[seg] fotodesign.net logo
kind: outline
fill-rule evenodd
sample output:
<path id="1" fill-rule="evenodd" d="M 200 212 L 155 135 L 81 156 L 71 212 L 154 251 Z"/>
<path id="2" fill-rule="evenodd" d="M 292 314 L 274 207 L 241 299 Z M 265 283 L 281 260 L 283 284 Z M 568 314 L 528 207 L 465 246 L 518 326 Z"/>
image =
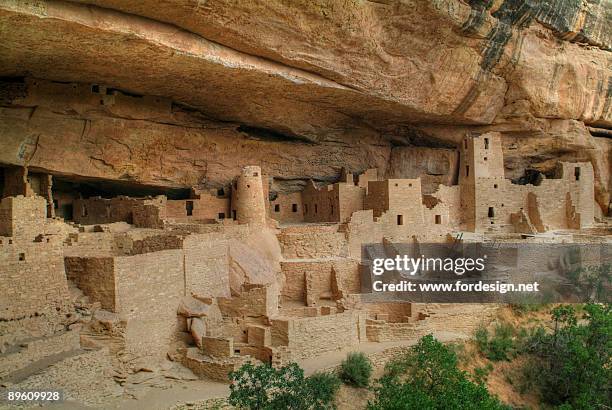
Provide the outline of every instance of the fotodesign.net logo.
<path id="1" fill-rule="evenodd" d="M 377 276 L 381 276 L 386 272 L 397 272 L 404 277 L 414 276 L 423 271 L 433 271 L 451 273 L 460 276 L 469 273 L 481 273 L 485 270 L 486 266 L 487 255 L 475 258 L 470 257 L 460 258 L 425 257 L 424 255 L 415 258 L 407 255 L 397 255 L 393 258 L 376 258 L 372 260 L 372 273 Z"/>

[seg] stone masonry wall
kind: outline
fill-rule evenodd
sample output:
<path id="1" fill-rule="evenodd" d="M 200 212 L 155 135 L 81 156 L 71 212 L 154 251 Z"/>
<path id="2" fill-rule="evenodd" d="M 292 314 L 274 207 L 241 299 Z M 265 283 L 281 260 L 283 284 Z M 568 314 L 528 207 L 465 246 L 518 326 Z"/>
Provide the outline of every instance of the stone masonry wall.
<path id="1" fill-rule="evenodd" d="M 11 239 L 4 237 L 0 237 L 0 320 L 10 320 L 33 315 L 51 309 L 56 305 L 66 302 L 69 298 L 61 243 L 54 237 L 48 243 L 46 238 L 39 242 L 15 242 Z"/>
<path id="2" fill-rule="evenodd" d="M 345 312 L 340 314 L 294 319 L 278 319 L 272 320 L 272 346 L 288 346 L 296 358 L 307 358 L 327 352 L 349 347 L 359 343 L 359 316 L 354 312 Z"/>

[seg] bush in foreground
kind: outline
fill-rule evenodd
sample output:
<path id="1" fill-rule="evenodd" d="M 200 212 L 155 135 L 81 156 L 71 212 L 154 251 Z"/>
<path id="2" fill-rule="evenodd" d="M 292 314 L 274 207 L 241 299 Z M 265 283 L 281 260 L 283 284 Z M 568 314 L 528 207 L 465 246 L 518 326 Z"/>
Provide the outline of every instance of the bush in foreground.
<path id="1" fill-rule="evenodd" d="M 368 403 L 368 410 L 415 409 L 465 409 L 494 410 L 509 409 L 495 397 L 490 394 L 484 384 L 471 381 L 468 373 L 458 369 L 456 354 L 449 348 L 438 341 L 430 334 L 421 339 L 407 354 L 389 363 L 386 367 L 385 374 L 379 379 L 375 388 L 375 399 Z"/>
<path id="2" fill-rule="evenodd" d="M 537 359 L 530 361 L 525 370 L 526 378 L 534 381 L 542 393 L 543 400 L 547 403 L 565 409 L 593 409 L 609 407 L 612 399 L 612 309 L 610 305 L 589 304 L 584 307 L 584 313 L 580 321 L 575 309 L 572 305 L 563 305 L 552 310 L 553 326 L 552 332 L 548 332 L 543 328 L 538 328 L 527 344 L 527 352 L 535 355 Z"/>
<path id="3" fill-rule="evenodd" d="M 372 371 L 372 366 L 370 361 L 365 354 L 358 352 L 351 352 L 341 364 L 340 369 L 340 377 L 345 383 L 355 387 L 368 387 Z"/>
<path id="4" fill-rule="evenodd" d="M 229 403 L 234 406 L 254 410 L 283 410 L 287 409 L 298 410 L 322 410 L 334 408 L 334 399 L 341 383 L 337 376 L 331 373 L 316 373 L 309 377 L 305 377 L 303 370 L 295 363 L 276 369 L 266 364 L 254 365 L 248 362 L 236 371 L 230 373 L 230 390 Z"/>
<path id="5" fill-rule="evenodd" d="M 476 344 L 480 352 L 490 360 L 494 361 L 509 360 L 515 351 L 514 330 L 512 326 L 508 324 L 503 323 L 497 325 L 492 336 L 490 336 L 486 328 L 482 327 L 478 328 L 475 334 L 475 338 Z"/>

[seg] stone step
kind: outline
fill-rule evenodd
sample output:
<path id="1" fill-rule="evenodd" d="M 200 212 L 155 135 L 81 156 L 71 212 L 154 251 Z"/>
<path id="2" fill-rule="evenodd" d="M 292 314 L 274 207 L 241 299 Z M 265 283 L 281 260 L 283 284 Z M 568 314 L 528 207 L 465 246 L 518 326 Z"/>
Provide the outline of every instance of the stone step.
<path id="1" fill-rule="evenodd" d="M 79 338 L 79 331 L 65 331 L 49 336 L 22 340 L 8 348 L 6 352 L 0 355 L 0 381 L 4 381 L 12 374 L 46 358 L 64 353 L 64 352 L 76 350 L 80 347 Z"/>
<path id="2" fill-rule="evenodd" d="M 45 357 L 14 373 L 5 381 L 0 383 L 15 390 L 50 389 L 58 389 L 64 393 L 64 399 L 68 401 L 75 401 L 79 403 L 79 408 L 83 407 L 108 408 L 105 403 L 123 394 L 123 388 L 110 377 L 113 372 L 111 360 L 108 349 L 83 349 L 79 348 L 62 352 L 55 355 Z"/>
<path id="3" fill-rule="evenodd" d="M 24 367 L 22 367 L 10 373 L 4 378 L 2 379 L 2 383 L 16 384 L 28 379 L 29 378 L 45 371 L 50 367 L 67 359 L 84 353 L 87 351 L 83 349 L 80 348 L 76 349 L 68 350 L 42 357 L 38 360 L 30 362 Z"/>

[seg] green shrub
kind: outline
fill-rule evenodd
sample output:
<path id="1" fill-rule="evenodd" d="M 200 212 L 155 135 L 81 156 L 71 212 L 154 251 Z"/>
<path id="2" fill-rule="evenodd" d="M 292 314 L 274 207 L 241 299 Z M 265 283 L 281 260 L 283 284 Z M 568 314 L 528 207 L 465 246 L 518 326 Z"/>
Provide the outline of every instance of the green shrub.
<path id="1" fill-rule="evenodd" d="M 485 366 L 481 367 L 477 367 L 475 368 L 472 376 L 472 380 L 478 384 L 485 384 L 487 380 L 489 375 L 493 370 L 493 366 L 490 362 Z"/>
<path id="2" fill-rule="evenodd" d="M 351 352 L 341 364 L 340 369 L 340 378 L 345 383 L 357 387 L 367 387 L 372 373 L 372 366 L 370 360 L 362 352 Z"/>
<path id="3" fill-rule="evenodd" d="M 340 385 L 340 381 L 335 375 L 327 373 L 316 373 L 309 377 L 304 377 L 304 372 L 297 364 L 293 363 L 277 369 L 265 364 L 255 365 L 248 363 L 236 371 L 229 374 L 231 383 L 230 388 L 229 404 L 236 407 L 254 410 L 282 410 L 286 409 L 301 410 L 323 410 L 335 408 L 333 401 Z"/>
<path id="4" fill-rule="evenodd" d="M 524 315 L 528 313 L 539 311 L 546 307 L 548 305 L 541 303 L 516 303 L 512 304 L 509 304 L 514 313 L 520 316 Z"/>
<path id="5" fill-rule="evenodd" d="M 490 360 L 494 361 L 509 360 L 511 355 L 515 353 L 517 345 L 518 339 L 515 342 L 515 334 L 514 329 L 511 325 L 503 323 L 496 325 L 494 333 L 491 338 L 485 327 L 479 327 L 475 333 L 475 341 L 478 348 L 481 353 Z"/>
<path id="6" fill-rule="evenodd" d="M 374 388 L 375 399 L 368 403 L 368 410 L 415 409 L 446 409 L 495 410 L 508 409 L 495 397 L 490 395 L 484 384 L 471 381 L 468 373 L 458 369 L 456 353 L 435 339 L 431 334 L 424 337 L 405 355 L 391 362 L 386 366 L 385 373 Z"/>
<path id="7" fill-rule="evenodd" d="M 580 322 L 573 305 L 560 306 L 552 310 L 553 326 L 552 332 L 546 332 L 542 327 L 535 332 L 526 344 L 528 353 L 535 355 L 538 360 L 530 361 L 524 370 L 527 378 L 534 381 L 541 391 L 543 400 L 549 404 L 565 408 L 582 409 L 606 408 L 612 401 L 611 393 L 612 369 L 612 310 L 610 305 L 589 304 L 584 307 L 584 313 Z"/>
<path id="8" fill-rule="evenodd" d="M 338 391 L 342 383 L 336 374 L 328 372 L 318 372 L 306 378 L 306 389 L 310 396 L 310 399 L 316 401 L 314 408 L 319 409 L 330 408 L 328 405 L 333 402 Z"/>

